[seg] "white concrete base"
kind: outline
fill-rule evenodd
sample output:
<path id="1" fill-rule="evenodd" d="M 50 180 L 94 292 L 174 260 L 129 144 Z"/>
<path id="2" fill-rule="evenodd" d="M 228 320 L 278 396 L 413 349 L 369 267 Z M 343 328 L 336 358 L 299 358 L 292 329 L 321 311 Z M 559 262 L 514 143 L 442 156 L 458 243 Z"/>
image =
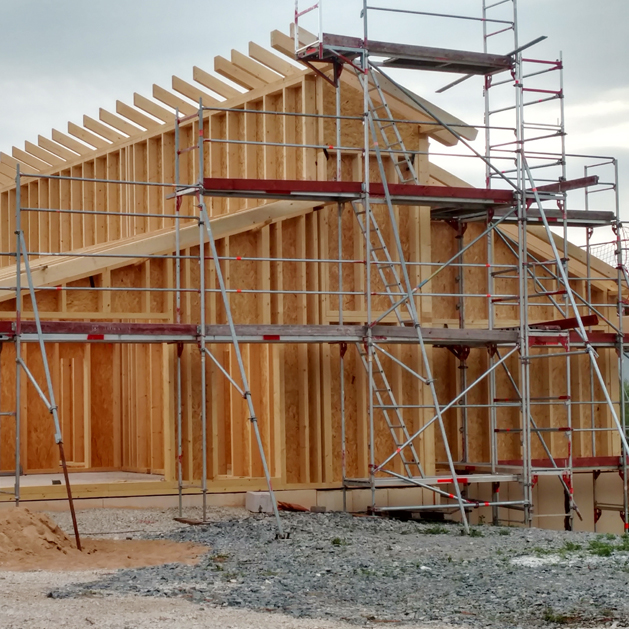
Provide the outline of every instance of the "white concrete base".
<path id="1" fill-rule="evenodd" d="M 270 492 L 246 492 L 245 506 L 248 511 L 255 513 L 273 513 L 273 507 Z"/>

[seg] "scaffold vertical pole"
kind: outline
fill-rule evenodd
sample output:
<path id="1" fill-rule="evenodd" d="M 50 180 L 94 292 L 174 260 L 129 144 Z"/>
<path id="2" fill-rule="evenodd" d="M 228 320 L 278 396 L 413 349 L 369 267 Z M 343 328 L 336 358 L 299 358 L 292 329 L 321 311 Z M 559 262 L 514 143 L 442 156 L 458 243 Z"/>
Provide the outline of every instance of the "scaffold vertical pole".
<path id="1" fill-rule="evenodd" d="M 175 127 L 174 131 L 175 139 L 175 245 L 175 320 L 178 325 L 182 322 L 181 313 L 181 266 L 180 243 L 180 211 L 182 199 L 177 193 L 180 182 L 180 131 L 179 108 L 175 109 Z M 176 351 L 176 417 L 177 443 L 177 471 L 178 493 L 178 509 L 179 517 L 183 516 L 183 476 L 182 461 L 183 457 L 182 412 L 182 371 L 181 358 L 183 350 L 183 344 L 177 344 Z"/>
<path id="2" fill-rule="evenodd" d="M 207 494 L 208 490 L 207 481 L 208 477 L 207 454 L 207 424 L 206 359 L 206 306 L 205 269 L 205 234 L 203 216 L 199 212 L 199 269 L 200 321 L 199 345 L 201 366 L 201 412 L 202 446 L 202 520 L 207 522 Z M 198 182 L 201 189 L 204 175 L 204 138 L 203 105 L 202 98 L 199 102 L 198 127 Z M 197 199 L 199 209 L 201 199 L 200 194 Z"/>
<path id="3" fill-rule="evenodd" d="M 37 333 L 37 337 L 44 371 L 47 390 L 47 398 L 20 355 L 17 359 L 19 366 L 23 369 L 47 407 L 52 416 L 55 433 L 54 438 L 59 450 L 60 464 L 62 468 L 77 548 L 80 552 L 82 549 L 69 477 L 60 424 L 51 376 L 39 313 L 34 285 L 29 262 L 27 245 L 21 225 L 21 196 L 16 193 L 16 233 L 20 246 L 19 250 L 24 262 L 30 299 Z M 19 190 L 21 186 L 19 164 L 16 173 L 16 190 Z M 21 275 L 21 260 L 16 258 L 16 276 Z M 19 405 L 19 390 L 17 400 Z"/>

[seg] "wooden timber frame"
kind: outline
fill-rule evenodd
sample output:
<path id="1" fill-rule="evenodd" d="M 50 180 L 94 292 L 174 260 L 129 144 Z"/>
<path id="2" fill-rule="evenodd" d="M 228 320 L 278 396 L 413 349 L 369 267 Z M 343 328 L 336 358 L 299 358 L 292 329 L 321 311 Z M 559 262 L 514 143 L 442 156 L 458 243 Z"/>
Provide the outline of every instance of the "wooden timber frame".
<path id="1" fill-rule="evenodd" d="M 225 100 L 173 77 L 174 94 L 157 87 L 153 96 L 175 112 L 136 94 L 135 109 L 123 104 L 68 131 L 81 142 L 59 133 L 0 159 L 0 208 L 3 261 L 0 273 L 0 332 L 3 342 L 0 470 L 54 471 L 49 415 L 32 402 L 36 384 L 13 377 L 8 368 L 20 354 L 36 382 L 45 378 L 38 342 L 45 341 L 71 469 L 158 472 L 182 494 L 262 488 L 265 453 L 274 488 L 370 488 L 372 509 L 391 508 L 379 503 L 383 489 L 409 487 L 405 508 L 458 510 L 466 526 L 469 510 L 489 507 L 497 522 L 509 508 L 532 523 L 532 489 L 538 476 L 555 475 L 569 497 L 573 473 L 581 469 L 625 470 L 624 437 L 614 420 L 624 421 L 622 360 L 625 270 L 611 268 L 568 243 L 565 229 L 618 223 L 618 213 L 565 210 L 568 182 L 536 186 L 520 162 L 516 188 L 476 190 L 429 161 L 429 139 L 451 146 L 473 140 L 476 130 L 372 71 L 364 45 L 351 59 L 358 68 L 305 70 L 252 43 L 249 57 L 216 58 L 215 70 L 249 91 L 243 92 L 196 68 L 195 81 Z M 399 130 L 402 143 L 396 150 L 374 140 L 390 122 Z M 292 59 L 294 40 L 275 31 L 272 46 Z M 260 429 L 260 450 L 251 419 L 244 379 L 249 382 Z M 499 483 L 520 483 L 521 496 L 499 500 Z M 13 262 L 17 253 L 30 259 L 31 280 Z M 391 287 L 382 272 L 385 263 L 397 271 L 397 284 Z M 12 232 L 23 232 L 23 252 L 12 249 Z M 592 169 L 578 186 L 597 188 Z M 567 509 L 556 517 L 572 517 L 577 505 L 569 498 Z M 547 228 L 551 219 L 565 230 L 561 238 Z M 386 392 L 376 380 L 386 373 Z M 368 92 L 382 99 L 369 106 Z M 374 114 L 387 105 L 392 115 Z"/>

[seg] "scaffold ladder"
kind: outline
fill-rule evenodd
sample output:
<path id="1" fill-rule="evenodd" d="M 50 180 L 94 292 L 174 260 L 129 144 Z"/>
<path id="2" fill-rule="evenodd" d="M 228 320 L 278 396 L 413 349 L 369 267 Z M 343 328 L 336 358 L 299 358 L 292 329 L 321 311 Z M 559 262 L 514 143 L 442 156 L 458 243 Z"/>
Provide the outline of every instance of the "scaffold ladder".
<path id="1" fill-rule="evenodd" d="M 415 447 L 404 419 L 402 410 L 396 399 L 377 351 L 372 354 L 374 366 L 371 371 L 372 382 L 370 384 L 378 402 L 374 407 L 381 411 L 393 439 L 398 454 L 407 476 L 411 478 L 418 474 L 423 477 L 424 473 Z M 355 345 L 367 373 L 369 373 L 367 362 L 368 354 L 360 344 Z M 405 453 L 406 447 L 410 450 L 410 459 Z M 403 447 L 407 442 L 411 442 L 408 446 Z M 394 421 L 390 413 L 394 415 Z"/>
<path id="2" fill-rule="evenodd" d="M 406 149 L 397 124 L 381 87 L 377 74 L 370 65 L 369 72 L 369 78 L 375 87 L 368 89 L 368 100 L 378 134 L 382 139 L 384 148 L 380 148 L 381 152 L 388 154 L 392 160 L 399 182 L 405 184 L 417 184 L 418 180 L 412 159 Z M 380 104 L 375 104 L 371 92 L 376 92 Z M 377 136 L 373 142 L 379 144 Z"/>
<path id="3" fill-rule="evenodd" d="M 386 205 L 398 262 L 394 262 L 375 216 L 367 186 L 361 201 L 352 205 L 366 243 L 367 257 L 366 273 L 370 277 L 372 265 L 376 267 L 399 324 L 412 326 L 416 332 L 423 368 L 423 376 L 410 370 L 422 384 L 429 387 L 435 415 L 428 424 L 436 422 L 441 434 L 455 493 L 450 495 L 435 488 L 425 486 L 420 481 L 415 484 L 431 489 L 437 493 L 455 498 L 465 530 L 470 530 L 465 506 L 467 502 L 462 495 L 447 436 L 415 303 L 416 295 L 410 281 L 388 184 L 379 137 L 383 138 L 387 154 L 392 160 L 399 177 L 405 177 L 401 170 L 402 164 L 409 159 L 404 143 L 377 79 L 370 81 L 374 73 L 368 62 L 368 55 L 363 55 L 363 72 L 355 71 L 363 86 L 366 106 L 365 117 L 365 179 L 368 180 L 369 156 L 375 154 L 384 191 L 384 200 L 378 203 Z M 398 475 L 385 467 L 390 460 L 412 444 L 417 435 L 411 435 L 403 422 L 403 406 L 393 399 L 391 405 L 369 404 L 372 409 L 393 411 L 396 417 L 400 417 L 407 435 L 403 440 L 399 440 L 386 417 L 395 447 L 395 452 L 379 465 L 372 465 L 369 472 L 373 484 L 376 473 L 383 472 L 394 476 Z M 370 393 L 379 403 L 381 391 L 373 372 L 382 380 L 380 370 L 384 373 L 381 361 L 375 357 L 374 347 L 377 343 L 368 335 L 365 344 L 363 361 L 370 381 Z M 376 107 L 385 113 L 384 124 L 388 126 L 383 130 L 376 122 Z M 370 93 L 372 82 L 381 104 L 375 105 Z M 410 162 L 408 170 L 414 183 L 418 182 L 415 170 Z M 408 312 L 409 320 L 403 320 L 399 311 L 401 305 Z M 390 141 L 387 131 L 392 131 L 396 140 Z M 399 160 L 395 157 L 399 155 L 404 157 Z M 378 406 L 389 406 L 385 410 Z M 397 272 L 399 266 L 402 278 Z M 417 458 L 418 471 L 421 469 Z"/>

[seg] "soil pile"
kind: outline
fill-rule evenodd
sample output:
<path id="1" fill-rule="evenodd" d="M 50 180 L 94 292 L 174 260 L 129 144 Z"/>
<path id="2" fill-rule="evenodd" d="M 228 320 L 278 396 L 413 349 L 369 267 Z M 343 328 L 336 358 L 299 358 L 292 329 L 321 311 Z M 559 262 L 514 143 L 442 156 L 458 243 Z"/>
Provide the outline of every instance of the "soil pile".
<path id="1" fill-rule="evenodd" d="M 0 570 L 84 570 L 124 568 L 159 565 L 169 563 L 195 564 L 208 548 L 199 544 L 174 542 L 169 540 L 116 540 L 82 539 L 83 551 L 77 550 L 75 542 L 50 518 L 44 514 L 31 512 L 24 508 L 12 508 L 0 513 Z"/>

